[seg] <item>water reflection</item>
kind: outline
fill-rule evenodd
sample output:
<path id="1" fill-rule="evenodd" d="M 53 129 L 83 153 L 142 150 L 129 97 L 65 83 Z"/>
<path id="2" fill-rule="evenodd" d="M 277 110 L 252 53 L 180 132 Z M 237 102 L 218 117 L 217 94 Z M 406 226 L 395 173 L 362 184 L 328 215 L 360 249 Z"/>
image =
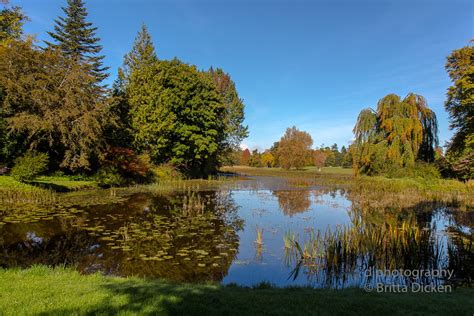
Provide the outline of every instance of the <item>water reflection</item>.
<path id="1" fill-rule="evenodd" d="M 278 202 L 281 210 L 287 215 L 291 216 L 297 213 L 305 212 L 310 208 L 311 204 L 311 199 L 310 201 L 311 193 L 309 190 L 292 190 L 290 191 L 273 191 L 273 195 L 274 195 L 278 198 Z"/>
<path id="2" fill-rule="evenodd" d="M 77 266 L 83 272 L 101 271 L 108 274 L 121 275 L 132 275 L 167 278 L 179 281 L 203 281 L 207 280 L 220 281 L 225 276 L 238 248 L 237 232 L 242 228 L 242 222 L 237 213 L 237 208 L 229 191 L 215 191 L 173 195 L 169 196 L 142 194 L 133 195 L 126 203 L 86 208 L 74 219 L 59 218 L 32 224 L 22 224 L 13 219 L 2 228 L 0 264 L 4 267 L 20 266 L 24 267 L 40 263 L 51 265 L 65 264 Z"/>
<path id="3" fill-rule="evenodd" d="M 141 192 L 110 198 L 104 203 L 89 202 L 74 206 L 70 204 L 51 207 L 26 207 L 4 212 L 0 217 L 0 265 L 5 268 L 30 266 L 34 264 L 70 265 L 85 273 L 100 271 L 107 274 L 126 276 L 133 275 L 165 278 L 178 281 L 213 281 L 251 285 L 264 281 L 280 285 L 306 285 L 337 288 L 349 286 L 363 286 L 377 282 L 396 284 L 416 281 L 428 284 L 449 282 L 472 284 L 474 265 L 473 234 L 474 212 L 460 212 L 437 203 L 421 203 L 410 209 L 363 207 L 351 197 L 350 192 L 309 187 L 293 187 L 282 181 L 255 178 L 232 188 L 226 184 L 219 190 L 206 191 L 188 190 L 173 193 Z M 402 269 L 435 269 L 439 268 L 454 270 L 452 278 L 394 279 L 367 272 Z"/>

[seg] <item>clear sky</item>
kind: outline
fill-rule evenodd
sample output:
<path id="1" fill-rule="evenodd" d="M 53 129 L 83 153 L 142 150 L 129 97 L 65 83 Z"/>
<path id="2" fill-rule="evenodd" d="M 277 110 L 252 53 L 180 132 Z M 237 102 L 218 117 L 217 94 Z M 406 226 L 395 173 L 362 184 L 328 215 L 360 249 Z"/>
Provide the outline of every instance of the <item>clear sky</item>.
<path id="1" fill-rule="evenodd" d="M 250 133 L 243 145 L 253 148 L 267 148 L 280 138 L 287 127 L 295 126 L 310 133 L 316 146 L 335 143 L 346 145 L 352 138 L 352 129 L 358 114 L 364 107 L 375 107 L 378 100 L 389 92 L 403 96 L 410 91 L 425 96 L 430 107 L 435 110 L 439 120 L 441 145 L 450 138 L 447 115 L 443 106 L 447 87 L 451 84 L 444 68 L 446 57 L 452 50 L 466 45 L 474 35 L 474 0 L 418 0 L 306 1 L 276 0 L 214 1 L 86 0 L 90 21 L 97 26 L 106 57 L 105 62 L 110 68 L 112 82 L 125 54 L 129 51 L 141 23 L 147 23 L 160 59 L 169 59 L 176 57 L 201 69 L 220 67 L 230 73 L 246 106 L 246 120 Z M 39 39 L 48 39 L 46 31 L 52 30 L 54 18 L 63 13 L 60 9 L 66 0 L 10 0 L 11 4 L 23 7 L 31 21 L 25 27 L 27 33 L 36 33 Z"/>

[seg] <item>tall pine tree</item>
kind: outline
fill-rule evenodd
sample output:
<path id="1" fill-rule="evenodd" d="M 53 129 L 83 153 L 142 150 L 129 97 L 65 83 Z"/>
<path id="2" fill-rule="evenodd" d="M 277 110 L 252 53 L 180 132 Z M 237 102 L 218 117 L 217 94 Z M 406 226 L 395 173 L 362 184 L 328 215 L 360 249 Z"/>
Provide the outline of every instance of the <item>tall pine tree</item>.
<path id="1" fill-rule="evenodd" d="M 133 72 L 139 72 L 143 69 L 149 67 L 158 61 L 155 51 L 151 36 L 148 31 L 147 27 L 143 24 L 135 39 L 134 44 L 131 51 L 124 56 L 124 60 L 122 65 L 118 70 L 118 75 L 113 85 L 113 93 L 115 100 L 111 110 L 118 116 L 118 127 L 111 127 L 107 133 L 108 143 L 115 146 L 122 147 L 129 147 L 133 140 L 130 122 L 130 106 L 129 97 L 136 85 L 130 86 L 130 79 Z M 145 82 L 138 83 L 138 85 L 146 84 Z"/>
<path id="2" fill-rule="evenodd" d="M 136 37 L 131 51 L 124 56 L 123 64 L 118 73 L 118 80 L 116 83 L 116 87 L 124 93 L 129 82 L 130 77 L 133 71 L 137 70 L 144 67 L 149 66 L 158 60 L 153 43 L 151 36 L 145 24 L 142 24 L 141 28 Z"/>
<path id="3" fill-rule="evenodd" d="M 59 17 L 55 21 L 54 32 L 48 32 L 55 43 L 46 42 L 50 48 L 58 48 L 67 56 L 73 59 L 90 65 L 90 70 L 92 75 L 97 78 L 97 83 L 108 77 L 107 71 L 108 67 L 103 66 L 104 55 L 100 55 L 102 48 L 98 43 L 100 39 L 95 35 L 97 28 L 92 26 L 92 23 L 86 21 L 88 13 L 82 0 L 67 0 L 67 7 L 62 7 L 65 17 Z"/>

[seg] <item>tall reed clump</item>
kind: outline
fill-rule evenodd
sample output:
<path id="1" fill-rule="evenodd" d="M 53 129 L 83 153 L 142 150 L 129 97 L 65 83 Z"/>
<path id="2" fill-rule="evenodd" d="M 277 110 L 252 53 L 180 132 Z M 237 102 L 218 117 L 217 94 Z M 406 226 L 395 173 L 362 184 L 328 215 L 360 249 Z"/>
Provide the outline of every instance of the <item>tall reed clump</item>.
<path id="1" fill-rule="evenodd" d="M 291 247 L 287 252 L 292 255 L 291 260 L 295 263 L 298 270 L 303 267 L 317 267 L 316 272 L 324 272 L 327 277 L 334 275 L 339 276 L 346 273 L 351 273 L 361 267 L 373 267 L 377 269 L 441 269 L 445 263 L 442 257 L 443 247 L 435 232 L 437 228 L 422 229 L 412 223 L 404 222 L 400 225 L 388 225 L 364 224 L 360 221 L 355 221 L 352 226 L 338 226 L 333 229 L 328 228 L 324 233 L 311 231 L 302 243 L 292 239 Z M 292 274 L 299 272 L 293 271 Z"/>
<path id="2" fill-rule="evenodd" d="M 182 215 L 189 216 L 196 216 L 201 215 L 204 213 L 205 209 L 206 201 L 198 194 L 194 191 L 192 191 L 187 194 L 183 197 Z"/>
<path id="3" fill-rule="evenodd" d="M 47 205 L 54 204 L 58 202 L 58 195 L 53 190 L 32 187 L 27 190 L 23 188 L 9 187 L 11 188 L 0 188 L 0 201 L 2 205 L 28 204 L 32 204 Z"/>

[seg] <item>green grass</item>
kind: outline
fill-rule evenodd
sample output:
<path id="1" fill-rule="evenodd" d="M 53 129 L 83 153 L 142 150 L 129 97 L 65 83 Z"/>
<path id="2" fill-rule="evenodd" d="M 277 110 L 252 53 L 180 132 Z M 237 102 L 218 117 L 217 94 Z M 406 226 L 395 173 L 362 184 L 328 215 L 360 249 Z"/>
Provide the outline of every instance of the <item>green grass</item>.
<path id="1" fill-rule="evenodd" d="M 72 180 L 66 176 L 43 176 L 39 177 L 33 181 L 26 183 L 22 183 L 17 181 L 10 176 L 0 176 L 0 188 L 8 189 L 13 188 L 27 191 L 31 190 L 35 190 L 36 188 L 51 189 L 54 191 L 74 191 L 82 189 L 88 189 L 97 187 L 96 181 L 80 181 Z"/>
<path id="2" fill-rule="evenodd" d="M 317 167 L 311 166 L 303 168 L 304 171 L 311 172 L 326 174 L 336 174 L 349 175 L 353 175 L 354 171 L 350 168 L 334 167 L 325 167 L 321 168 L 321 172 Z"/>
<path id="3" fill-rule="evenodd" d="M 275 288 L 265 284 L 255 288 L 246 288 L 235 286 L 223 286 L 212 284 L 177 284 L 159 280 L 149 280 L 134 278 L 107 277 L 98 274 L 83 276 L 72 270 L 60 268 L 35 267 L 25 270 L 0 270 L 0 314 L 5 315 L 68 315 L 72 314 L 81 315 L 131 315 L 135 314 L 158 315 L 338 315 L 448 315 L 471 315 L 474 309 L 473 288 L 454 289 L 452 293 L 367 293 L 359 289 L 335 290 L 316 290 L 308 288 Z"/>

